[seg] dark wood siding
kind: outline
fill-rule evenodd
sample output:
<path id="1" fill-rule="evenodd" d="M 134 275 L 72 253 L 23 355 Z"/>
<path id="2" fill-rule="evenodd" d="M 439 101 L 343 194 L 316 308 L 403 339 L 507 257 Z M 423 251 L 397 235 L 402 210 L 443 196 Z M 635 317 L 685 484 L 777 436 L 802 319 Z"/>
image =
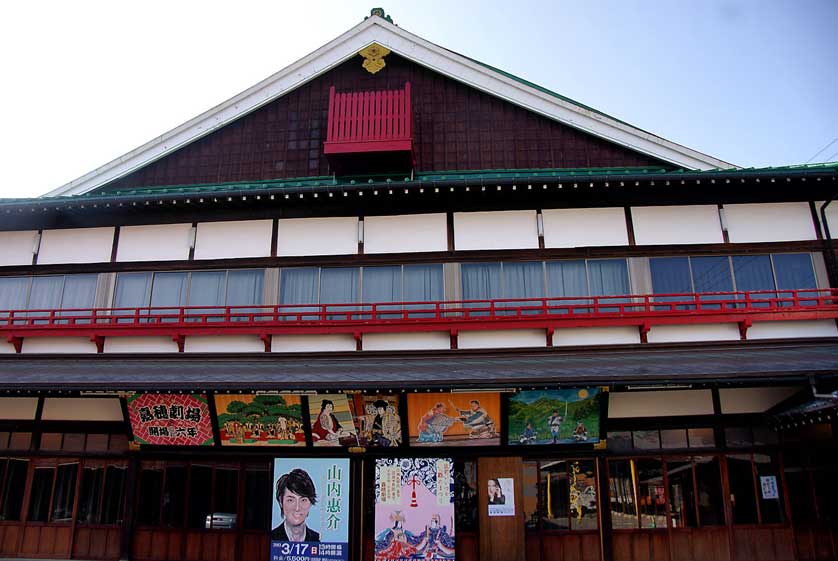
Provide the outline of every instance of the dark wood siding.
<path id="1" fill-rule="evenodd" d="M 338 91 L 396 89 L 411 81 L 412 88 L 417 169 L 423 171 L 529 168 L 563 168 L 662 165 L 657 160 L 568 127 L 476 90 L 395 55 L 386 57 L 387 66 L 375 76 L 361 68 L 362 59 L 356 56 L 322 76 L 211 134 L 109 185 L 114 188 L 224 182 L 330 175 L 331 171 L 323 152 L 327 115 L 329 86 L 335 85 Z"/>

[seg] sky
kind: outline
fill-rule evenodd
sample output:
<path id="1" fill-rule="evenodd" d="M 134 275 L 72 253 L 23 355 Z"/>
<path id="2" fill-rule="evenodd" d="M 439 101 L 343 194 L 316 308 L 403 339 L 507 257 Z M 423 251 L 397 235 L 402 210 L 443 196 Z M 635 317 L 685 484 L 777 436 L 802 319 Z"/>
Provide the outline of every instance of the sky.
<path id="1" fill-rule="evenodd" d="M 838 0 L 556 0 L 550 1 L 388 0 L 380 4 L 399 26 L 434 43 L 512 73 L 655 134 L 739 166 L 758 167 L 838 160 Z M 0 198 L 39 196 L 99 167 L 226 100 L 322 46 L 360 22 L 382 0 L 284 1 L 147 0 L 143 2 L 27 0 L 0 5 L 0 170 Z"/>

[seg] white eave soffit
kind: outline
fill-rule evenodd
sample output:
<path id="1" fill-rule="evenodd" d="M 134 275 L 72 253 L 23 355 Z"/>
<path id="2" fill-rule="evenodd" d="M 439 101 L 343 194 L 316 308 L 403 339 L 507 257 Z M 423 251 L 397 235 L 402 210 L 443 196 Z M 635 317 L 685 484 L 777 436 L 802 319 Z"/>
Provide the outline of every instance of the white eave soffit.
<path id="1" fill-rule="evenodd" d="M 406 58 L 448 77 L 546 117 L 617 144 L 688 169 L 707 169 L 736 167 L 731 164 L 661 138 L 599 113 L 584 108 L 533 88 L 418 37 L 376 16 L 371 16 L 339 37 L 310 54 L 234 97 L 128 153 L 48 193 L 43 196 L 67 196 L 83 194 L 132 172 L 226 125 L 244 115 L 272 101 L 337 66 L 370 44 L 377 43 Z"/>

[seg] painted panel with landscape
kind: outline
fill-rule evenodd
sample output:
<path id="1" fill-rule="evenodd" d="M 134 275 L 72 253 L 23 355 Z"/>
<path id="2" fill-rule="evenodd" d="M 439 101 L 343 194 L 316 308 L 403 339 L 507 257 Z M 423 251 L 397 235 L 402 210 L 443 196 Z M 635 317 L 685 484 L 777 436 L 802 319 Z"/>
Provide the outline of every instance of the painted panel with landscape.
<path id="1" fill-rule="evenodd" d="M 554 390 L 535 390 L 518 392 L 510 398 L 508 417 L 508 441 L 510 445 L 578 444 L 583 443 L 595 443 L 599 441 L 600 414 L 600 389 L 595 387 Z"/>
<path id="2" fill-rule="evenodd" d="M 215 394 L 215 402 L 222 445 L 262 445 L 285 446 L 306 446 L 303 424 L 301 398 L 297 395 Z"/>

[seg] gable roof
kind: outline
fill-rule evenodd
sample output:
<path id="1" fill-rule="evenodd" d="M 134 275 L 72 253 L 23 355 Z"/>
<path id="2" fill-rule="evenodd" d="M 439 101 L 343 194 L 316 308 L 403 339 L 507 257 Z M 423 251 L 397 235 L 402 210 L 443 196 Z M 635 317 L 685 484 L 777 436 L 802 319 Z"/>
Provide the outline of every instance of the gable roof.
<path id="1" fill-rule="evenodd" d="M 690 169 L 731 168 L 731 164 L 669 141 L 566 98 L 529 82 L 438 46 L 410 33 L 379 16 L 373 15 L 319 49 L 230 99 L 116 159 L 46 194 L 46 196 L 67 196 L 84 194 L 141 168 L 226 125 L 287 93 L 347 60 L 372 43 L 377 43 L 402 56 L 452 79 L 551 119 L 635 151 Z"/>

